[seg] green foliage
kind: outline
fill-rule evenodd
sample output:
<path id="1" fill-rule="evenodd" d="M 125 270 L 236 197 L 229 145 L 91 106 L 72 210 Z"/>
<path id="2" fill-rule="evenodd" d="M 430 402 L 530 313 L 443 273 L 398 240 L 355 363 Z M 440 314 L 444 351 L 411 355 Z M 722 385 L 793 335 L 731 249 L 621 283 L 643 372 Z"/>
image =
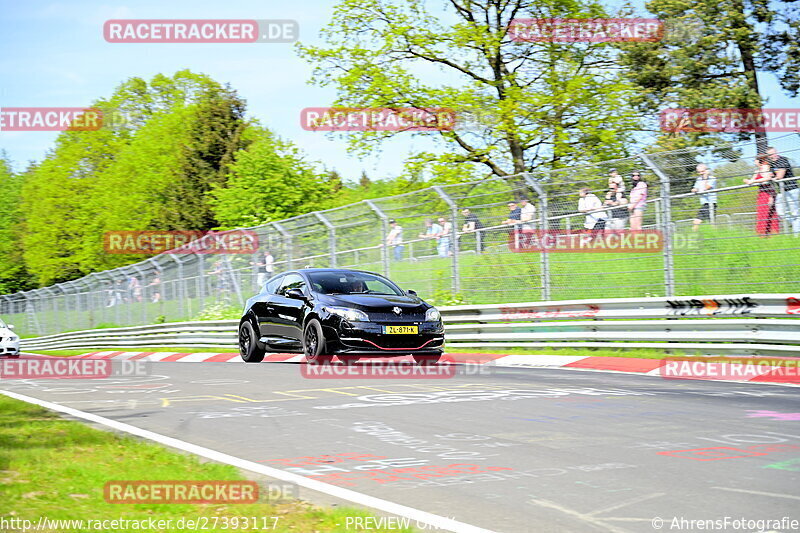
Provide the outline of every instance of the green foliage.
<path id="1" fill-rule="evenodd" d="M 298 150 L 291 145 L 277 139 L 267 130 L 253 127 L 247 134 L 248 140 L 252 139 L 252 143 L 247 150 L 237 152 L 225 185 L 214 184 L 209 194 L 209 204 L 221 229 L 253 226 L 290 217 L 326 207 L 333 192 L 333 184 L 315 172 L 311 165 L 304 160 Z"/>
<path id="2" fill-rule="evenodd" d="M 22 212 L 20 203 L 24 175 L 14 173 L 4 154 L 0 154 L 0 217 L 0 293 L 9 293 L 32 288 L 22 258 L 21 240 L 24 229 Z"/>
<path id="3" fill-rule="evenodd" d="M 461 119 L 475 118 L 474 123 L 461 123 L 452 131 L 430 132 L 367 132 L 346 134 L 353 150 L 359 153 L 371 152 L 395 135 L 424 135 L 441 141 L 439 151 L 422 151 L 413 155 L 408 174 L 414 175 L 423 167 L 429 176 L 442 174 L 446 181 L 485 170 L 500 176 L 538 168 L 557 168 L 585 162 L 624 156 L 638 122 L 628 101 L 633 97 L 632 86 L 615 67 L 615 48 L 599 44 L 565 46 L 551 43 L 513 42 L 506 33 L 511 18 L 605 16 L 605 9 L 595 0 L 563 0 L 446 4 L 435 14 L 426 10 L 424 3 L 415 0 L 381 1 L 343 0 L 337 5 L 331 23 L 323 30 L 324 46 L 298 45 L 299 53 L 315 66 L 313 83 L 323 86 L 333 86 L 339 94 L 333 105 L 345 107 L 404 107 L 453 109 Z"/>

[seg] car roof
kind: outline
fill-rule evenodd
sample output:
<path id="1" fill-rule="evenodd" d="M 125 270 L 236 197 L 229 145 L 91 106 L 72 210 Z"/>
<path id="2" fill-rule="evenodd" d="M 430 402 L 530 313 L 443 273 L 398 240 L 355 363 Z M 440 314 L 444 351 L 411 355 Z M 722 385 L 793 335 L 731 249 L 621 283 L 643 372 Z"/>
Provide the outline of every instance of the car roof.
<path id="1" fill-rule="evenodd" d="M 299 272 L 311 273 L 316 272 L 354 272 L 371 274 L 376 275 L 382 276 L 383 275 L 372 272 L 363 270 L 355 269 L 329 268 L 304 268 L 302 269 L 297 269 L 292 271 Z"/>

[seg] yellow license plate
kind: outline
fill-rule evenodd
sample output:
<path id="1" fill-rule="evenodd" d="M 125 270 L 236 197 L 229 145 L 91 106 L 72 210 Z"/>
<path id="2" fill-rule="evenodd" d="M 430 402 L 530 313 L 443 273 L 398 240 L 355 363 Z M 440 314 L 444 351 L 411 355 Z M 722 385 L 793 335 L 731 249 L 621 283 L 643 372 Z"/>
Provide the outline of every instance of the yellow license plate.
<path id="1" fill-rule="evenodd" d="M 408 326 L 404 325 L 402 326 L 384 326 L 384 334 L 418 334 L 418 326 Z"/>

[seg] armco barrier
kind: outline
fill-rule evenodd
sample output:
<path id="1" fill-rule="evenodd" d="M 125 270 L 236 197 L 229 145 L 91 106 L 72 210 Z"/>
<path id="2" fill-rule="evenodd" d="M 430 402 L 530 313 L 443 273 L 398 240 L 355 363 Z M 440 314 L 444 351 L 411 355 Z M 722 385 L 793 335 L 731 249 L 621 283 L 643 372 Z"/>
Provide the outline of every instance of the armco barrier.
<path id="1" fill-rule="evenodd" d="M 561 347 L 584 348 L 643 348 L 676 349 L 704 353 L 744 353 L 758 355 L 800 356 L 800 298 L 790 294 L 751 294 L 692 297 L 627 298 L 619 299 L 543 302 L 490 305 L 441 307 L 448 346 L 468 348 L 487 347 L 499 349 L 517 347 L 548 348 Z M 71 332 L 22 340 L 22 350 L 82 349 L 168 347 L 223 347 L 234 350 L 237 344 L 237 320 L 189 322 Z"/>

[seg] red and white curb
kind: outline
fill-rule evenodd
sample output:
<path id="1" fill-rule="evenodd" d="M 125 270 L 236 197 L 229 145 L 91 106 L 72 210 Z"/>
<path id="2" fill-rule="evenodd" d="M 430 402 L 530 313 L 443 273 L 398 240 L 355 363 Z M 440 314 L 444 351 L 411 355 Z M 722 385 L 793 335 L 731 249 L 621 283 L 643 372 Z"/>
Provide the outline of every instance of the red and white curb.
<path id="1" fill-rule="evenodd" d="M 588 356 L 476 354 L 464 353 L 449 353 L 442 357 L 440 364 L 461 364 L 484 365 L 488 367 L 519 368 L 554 368 L 591 371 L 638 374 L 662 377 L 668 379 L 687 379 L 725 381 L 744 383 L 750 382 L 769 383 L 800 386 L 800 360 L 793 358 L 770 358 L 787 360 L 787 366 L 757 364 L 730 363 L 694 361 L 689 358 L 678 360 L 674 358 L 666 359 L 654 359 Z M 243 363 L 238 353 L 201 352 L 197 353 L 163 352 L 98 351 L 70 357 L 80 359 L 105 359 L 156 362 L 226 362 Z M 295 354 L 267 354 L 263 363 L 299 363 L 305 361 L 304 355 Z M 388 358 L 362 358 L 362 362 L 412 362 L 410 355 Z M 33 354 L 24 354 L 22 358 L 36 356 Z"/>

